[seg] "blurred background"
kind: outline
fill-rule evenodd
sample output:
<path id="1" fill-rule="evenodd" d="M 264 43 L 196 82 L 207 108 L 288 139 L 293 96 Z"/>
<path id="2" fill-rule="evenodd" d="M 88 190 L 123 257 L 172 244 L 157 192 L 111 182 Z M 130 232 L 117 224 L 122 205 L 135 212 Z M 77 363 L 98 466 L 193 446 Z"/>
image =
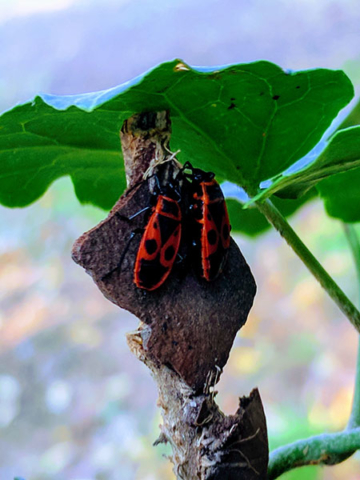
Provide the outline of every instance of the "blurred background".
<path id="1" fill-rule="evenodd" d="M 152 448 L 161 420 L 156 407 L 157 392 L 147 369 L 128 352 L 124 333 L 137 328 L 137 319 L 106 301 L 88 276 L 69 258 L 73 240 L 106 216 L 106 212 L 90 206 L 79 206 L 68 177 L 57 181 L 40 201 L 25 209 L 0 209 L 0 480 L 11 480 L 17 475 L 29 480 L 172 480 L 167 447 Z M 360 7 L 357 0 L 282 1 L 208 0 L 153 0 L 0 0 L 0 112 L 39 93 L 70 94 L 106 89 L 126 81 L 161 62 L 179 57 L 191 65 L 218 65 L 266 59 L 293 70 L 321 67 L 345 70 L 357 87 L 360 82 Z M 252 239 L 241 235 L 236 238 L 257 280 L 258 294 L 247 324 L 238 336 L 219 386 L 218 402 L 227 414 L 235 412 L 239 398 L 256 386 L 260 389 L 267 417 L 271 448 L 324 431 L 337 431 L 345 426 L 351 408 L 357 341 L 356 332 L 275 231 Z M 312 201 L 291 218 L 291 225 L 353 301 L 358 303 L 355 271 L 341 224 L 326 216 L 320 199 Z M 360 455 L 332 468 L 307 467 L 282 476 L 283 480 L 360 479 Z"/>

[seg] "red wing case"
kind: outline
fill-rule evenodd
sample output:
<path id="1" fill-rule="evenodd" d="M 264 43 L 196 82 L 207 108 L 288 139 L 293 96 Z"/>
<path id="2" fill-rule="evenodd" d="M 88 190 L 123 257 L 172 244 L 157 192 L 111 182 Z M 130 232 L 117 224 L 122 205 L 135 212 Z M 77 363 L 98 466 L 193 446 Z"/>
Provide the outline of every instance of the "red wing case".
<path id="1" fill-rule="evenodd" d="M 169 197 L 160 194 L 147 224 L 139 246 L 134 269 L 134 283 L 139 287 L 150 291 L 159 288 L 164 282 L 170 273 L 177 255 L 179 248 L 181 236 L 181 211 L 177 201 Z"/>
<path id="2" fill-rule="evenodd" d="M 200 276 L 208 281 L 216 279 L 223 269 L 225 264 L 230 243 L 230 224 L 225 200 L 221 189 L 217 181 L 213 179 L 209 181 L 203 181 L 196 185 L 193 195 L 193 204 L 192 209 L 195 222 L 195 243 L 198 254 L 200 257 Z"/>

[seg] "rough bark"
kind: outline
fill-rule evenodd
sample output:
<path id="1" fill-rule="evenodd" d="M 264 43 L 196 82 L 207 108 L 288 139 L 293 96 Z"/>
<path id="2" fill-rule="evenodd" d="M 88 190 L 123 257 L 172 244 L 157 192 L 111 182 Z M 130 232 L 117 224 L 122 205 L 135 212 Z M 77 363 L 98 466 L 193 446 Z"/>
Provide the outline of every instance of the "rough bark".
<path id="1" fill-rule="evenodd" d="M 140 214 L 130 221 L 130 216 L 149 206 L 154 189 L 154 178 L 150 176 L 146 181 L 142 181 L 144 172 L 156 165 L 158 174 L 165 183 L 175 176 L 178 168 L 175 161 L 162 162 L 169 158 L 170 120 L 167 112 L 134 115 L 124 124 L 121 134 L 128 188 L 105 220 L 77 240 L 73 249 L 73 257 L 92 277 L 104 295 L 111 301 L 135 314 L 142 322 L 137 332 L 128 335 L 128 342 L 131 349 L 151 370 L 159 389 L 159 401 L 164 421 L 159 441 L 169 441 L 173 448 L 174 471 L 178 479 L 265 479 L 268 460 L 266 422 L 258 391 L 254 390 L 248 398 L 242 398 L 236 415 L 225 417 L 215 404 L 213 389 L 228 358 L 236 333 L 246 321 L 257 288 L 250 270 L 237 245 L 232 241 L 225 270 L 214 283 L 201 280 L 192 267 L 190 245 L 185 231 L 180 249 L 182 262 L 174 265 L 170 275 L 161 287 L 151 292 L 136 287 L 133 280 L 133 267 L 141 235 L 137 235 L 129 244 L 132 232 L 145 226 L 148 213 Z"/>

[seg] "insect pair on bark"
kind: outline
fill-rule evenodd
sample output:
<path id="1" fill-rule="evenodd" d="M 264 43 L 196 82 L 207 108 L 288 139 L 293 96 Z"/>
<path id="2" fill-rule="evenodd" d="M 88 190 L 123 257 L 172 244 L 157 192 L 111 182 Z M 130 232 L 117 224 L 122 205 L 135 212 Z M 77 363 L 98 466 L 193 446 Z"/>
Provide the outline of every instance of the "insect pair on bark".
<path id="1" fill-rule="evenodd" d="M 128 218 L 130 221 L 140 214 L 145 214 L 147 218 L 144 228 L 134 230 L 131 234 L 118 265 L 104 276 L 103 279 L 116 270 L 120 268 L 126 254 L 131 241 L 136 234 L 143 233 L 137 253 L 134 268 L 134 282 L 137 287 L 150 291 L 157 289 L 164 283 L 170 274 L 179 255 L 179 249 L 182 239 L 191 243 L 190 248 L 192 255 L 194 267 L 201 278 L 207 281 L 211 281 L 217 278 L 224 268 L 230 243 L 230 224 L 225 200 L 220 187 L 213 173 L 194 168 L 190 162 L 186 162 L 171 181 L 161 182 L 158 173 L 152 173 L 148 178 L 153 177 L 155 182 L 153 195 L 149 205 Z"/>

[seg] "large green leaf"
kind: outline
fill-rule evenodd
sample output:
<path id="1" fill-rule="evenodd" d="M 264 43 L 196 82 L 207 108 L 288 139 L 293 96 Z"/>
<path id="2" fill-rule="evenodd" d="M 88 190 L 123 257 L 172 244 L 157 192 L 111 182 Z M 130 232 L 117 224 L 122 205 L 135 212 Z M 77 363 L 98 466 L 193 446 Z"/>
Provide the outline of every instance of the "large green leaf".
<path id="1" fill-rule="evenodd" d="M 339 131 L 331 138 L 326 147 L 311 163 L 293 173 L 284 173 L 273 179 L 270 187 L 269 187 L 253 198 L 250 203 L 267 198 L 276 193 L 283 198 L 298 198 L 319 182 L 325 178 L 354 169 L 360 166 L 360 126 Z"/>
<path id="2" fill-rule="evenodd" d="M 71 175 L 77 196 L 81 202 L 90 202 L 104 208 L 111 208 L 125 187 L 124 170 L 120 149 L 119 135 L 113 125 L 117 123 L 118 113 L 93 111 L 91 114 L 72 107 L 65 111 L 58 111 L 47 105 L 38 97 L 33 103 L 17 107 L 0 118 L 0 202 L 7 206 L 26 206 L 41 196 L 55 179 L 65 175 Z"/>
<path id="3" fill-rule="evenodd" d="M 214 171 L 220 178 L 229 180 L 243 187 L 250 193 L 255 193 L 260 182 L 283 171 L 313 148 L 340 109 L 348 103 L 353 95 L 352 84 L 343 72 L 322 69 L 291 73 L 284 72 L 277 66 L 265 61 L 219 68 L 191 68 L 177 60 L 164 64 L 126 84 L 107 91 L 68 97 L 44 96 L 35 98 L 33 102 L 17 107 L 0 117 L 0 201 L 7 206 L 24 206 L 37 199 L 54 179 L 64 175 L 71 175 L 80 202 L 91 202 L 105 208 L 111 207 L 124 188 L 124 175 L 118 133 L 124 120 L 136 112 L 170 109 L 173 132 L 171 145 L 173 150 L 181 149 L 180 160 L 190 160 L 198 167 Z"/>

